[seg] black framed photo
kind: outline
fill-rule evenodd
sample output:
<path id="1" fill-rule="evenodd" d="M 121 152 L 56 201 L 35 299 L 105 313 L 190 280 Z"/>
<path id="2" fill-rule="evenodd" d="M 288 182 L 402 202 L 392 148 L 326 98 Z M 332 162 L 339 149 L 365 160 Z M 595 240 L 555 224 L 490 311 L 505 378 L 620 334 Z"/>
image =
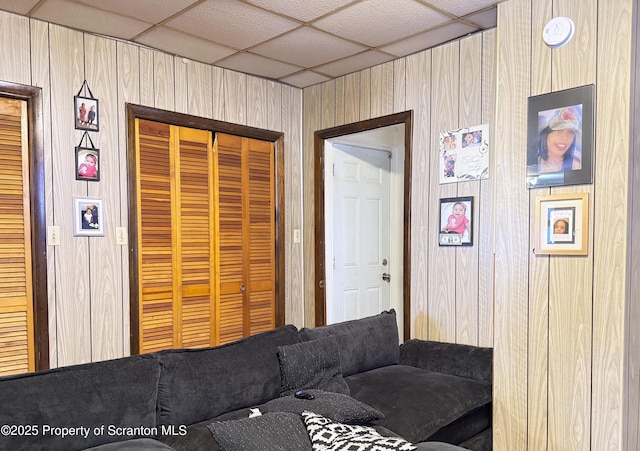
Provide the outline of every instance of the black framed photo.
<path id="1" fill-rule="evenodd" d="M 99 131 L 99 116 L 98 99 L 76 95 L 74 98 L 75 120 L 75 129 L 93 131 Z"/>
<path id="2" fill-rule="evenodd" d="M 75 147 L 76 161 L 76 180 L 93 181 L 100 181 L 100 156 L 99 149 L 95 148 L 81 147 Z"/>
<path id="3" fill-rule="evenodd" d="M 440 216 L 438 232 L 440 246 L 473 246 L 473 210 L 474 198 L 471 196 L 466 197 L 444 198 L 440 199 Z"/>
<path id="4" fill-rule="evenodd" d="M 527 188 L 568 185 L 587 184 L 593 183 L 594 131 L 594 106 L 595 88 L 593 84 L 528 98 L 527 165 Z"/>

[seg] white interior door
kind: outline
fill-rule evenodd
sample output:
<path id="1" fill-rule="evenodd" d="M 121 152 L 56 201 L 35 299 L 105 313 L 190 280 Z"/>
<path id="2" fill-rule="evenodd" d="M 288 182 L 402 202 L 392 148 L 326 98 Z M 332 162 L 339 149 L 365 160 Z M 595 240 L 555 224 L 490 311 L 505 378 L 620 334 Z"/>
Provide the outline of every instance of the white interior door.
<path id="1" fill-rule="evenodd" d="M 327 322 L 332 323 L 374 315 L 390 308 L 390 278 L 389 271 L 390 249 L 390 191 L 391 152 L 342 144 L 335 144 L 333 154 L 333 262 L 327 272 L 332 271 L 332 301 L 327 300 Z"/>

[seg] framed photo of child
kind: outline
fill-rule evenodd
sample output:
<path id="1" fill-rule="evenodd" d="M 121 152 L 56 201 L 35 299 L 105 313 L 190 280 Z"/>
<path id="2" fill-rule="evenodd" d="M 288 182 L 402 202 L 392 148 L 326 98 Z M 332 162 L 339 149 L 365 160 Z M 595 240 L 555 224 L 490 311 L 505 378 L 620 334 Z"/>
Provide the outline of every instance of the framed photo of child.
<path id="1" fill-rule="evenodd" d="M 96 198 L 87 198 L 75 197 L 73 201 L 73 214 L 74 236 L 105 236 L 104 221 L 104 213 L 103 200 Z"/>
<path id="2" fill-rule="evenodd" d="M 439 243 L 440 246 L 473 246 L 473 212 L 474 198 L 470 196 L 466 197 L 444 198 L 440 199 L 440 215 L 438 227 Z"/>
<path id="3" fill-rule="evenodd" d="M 100 181 L 100 153 L 99 149 L 79 146 L 75 148 L 76 160 L 76 180 L 93 181 Z"/>
<path id="4" fill-rule="evenodd" d="M 75 129 L 93 131 L 99 131 L 99 124 L 100 126 L 99 116 L 98 99 L 76 95 L 74 98 L 75 124 Z"/>
<path id="5" fill-rule="evenodd" d="M 564 194 L 541 196 L 536 197 L 535 212 L 535 242 L 534 253 L 541 255 L 587 255 L 588 247 L 588 193 L 576 193 L 574 194 Z"/>
<path id="6" fill-rule="evenodd" d="M 527 188 L 568 185 L 587 184 L 593 183 L 594 107 L 595 85 L 588 85 L 528 98 L 527 164 Z"/>

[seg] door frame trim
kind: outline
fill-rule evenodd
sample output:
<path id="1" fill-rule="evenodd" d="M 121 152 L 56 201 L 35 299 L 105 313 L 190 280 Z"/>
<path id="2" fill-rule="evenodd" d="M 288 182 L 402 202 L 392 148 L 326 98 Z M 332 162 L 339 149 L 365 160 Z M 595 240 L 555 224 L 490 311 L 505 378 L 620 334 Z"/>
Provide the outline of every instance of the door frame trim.
<path id="1" fill-rule="evenodd" d="M 284 133 L 226 122 L 134 104 L 126 103 L 128 134 L 127 138 L 128 152 L 128 171 L 129 207 L 134 206 L 137 198 L 136 168 L 135 120 L 140 119 L 154 121 L 172 125 L 223 133 L 273 142 L 275 146 L 275 229 L 275 271 L 276 275 L 274 283 L 275 305 L 275 327 L 285 325 L 285 229 L 284 156 Z M 128 226 L 129 234 L 130 328 L 130 342 L 131 354 L 139 354 L 140 340 L 138 328 L 139 318 L 139 299 L 137 287 L 139 278 L 137 230 L 138 216 L 137 210 L 130 209 Z"/>
<path id="2" fill-rule="evenodd" d="M 49 341 L 47 259 L 46 230 L 46 206 L 44 156 L 43 117 L 43 111 L 42 88 L 8 82 L 0 81 L 0 97 L 15 99 L 25 101 L 27 105 L 29 168 L 30 172 L 29 177 L 31 216 L 32 275 L 35 366 L 36 371 L 50 368 Z"/>
<path id="3" fill-rule="evenodd" d="M 325 167 L 324 156 L 325 140 L 356 133 L 399 124 L 405 124 L 404 142 L 405 150 L 404 173 L 404 204 L 403 263 L 403 314 L 404 336 L 405 341 L 410 338 L 411 322 L 411 254 L 410 237 L 411 201 L 411 154 L 413 110 L 407 111 L 321 130 L 314 132 L 314 195 L 315 245 L 314 260 L 315 325 L 320 326 L 326 324 L 326 292 L 324 284 L 326 276 L 325 259 L 325 238 L 324 209 L 325 205 L 324 180 Z"/>

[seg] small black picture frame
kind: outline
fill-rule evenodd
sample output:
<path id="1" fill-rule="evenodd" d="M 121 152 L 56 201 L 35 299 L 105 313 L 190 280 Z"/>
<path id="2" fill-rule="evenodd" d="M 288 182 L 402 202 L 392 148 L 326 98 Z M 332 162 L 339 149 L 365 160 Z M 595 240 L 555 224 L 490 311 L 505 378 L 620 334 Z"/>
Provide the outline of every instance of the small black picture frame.
<path id="1" fill-rule="evenodd" d="M 473 216 L 474 198 L 471 196 L 464 197 L 440 198 L 440 215 L 438 227 L 439 246 L 473 246 Z"/>
<path id="2" fill-rule="evenodd" d="M 100 181 L 100 150 L 96 148 L 77 146 L 75 149 L 75 164 L 76 180 L 87 181 L 93 181 L 95 182 Z"/>
<path id="3" fill-rule="evenodd" d="M 594 114 L 595 86 L 593 84 L 528 98 L 527 163 L 527 188 L 555 186 L 586 184 L 593 183 L 594 127 Z"/>
<path id="4" fill-rule="evenodd" d="M 75 129 L 91 131 L 99 131 L 100 127 L 99 103 L 98 99 L 76 95 L 74 95 Z"/>

